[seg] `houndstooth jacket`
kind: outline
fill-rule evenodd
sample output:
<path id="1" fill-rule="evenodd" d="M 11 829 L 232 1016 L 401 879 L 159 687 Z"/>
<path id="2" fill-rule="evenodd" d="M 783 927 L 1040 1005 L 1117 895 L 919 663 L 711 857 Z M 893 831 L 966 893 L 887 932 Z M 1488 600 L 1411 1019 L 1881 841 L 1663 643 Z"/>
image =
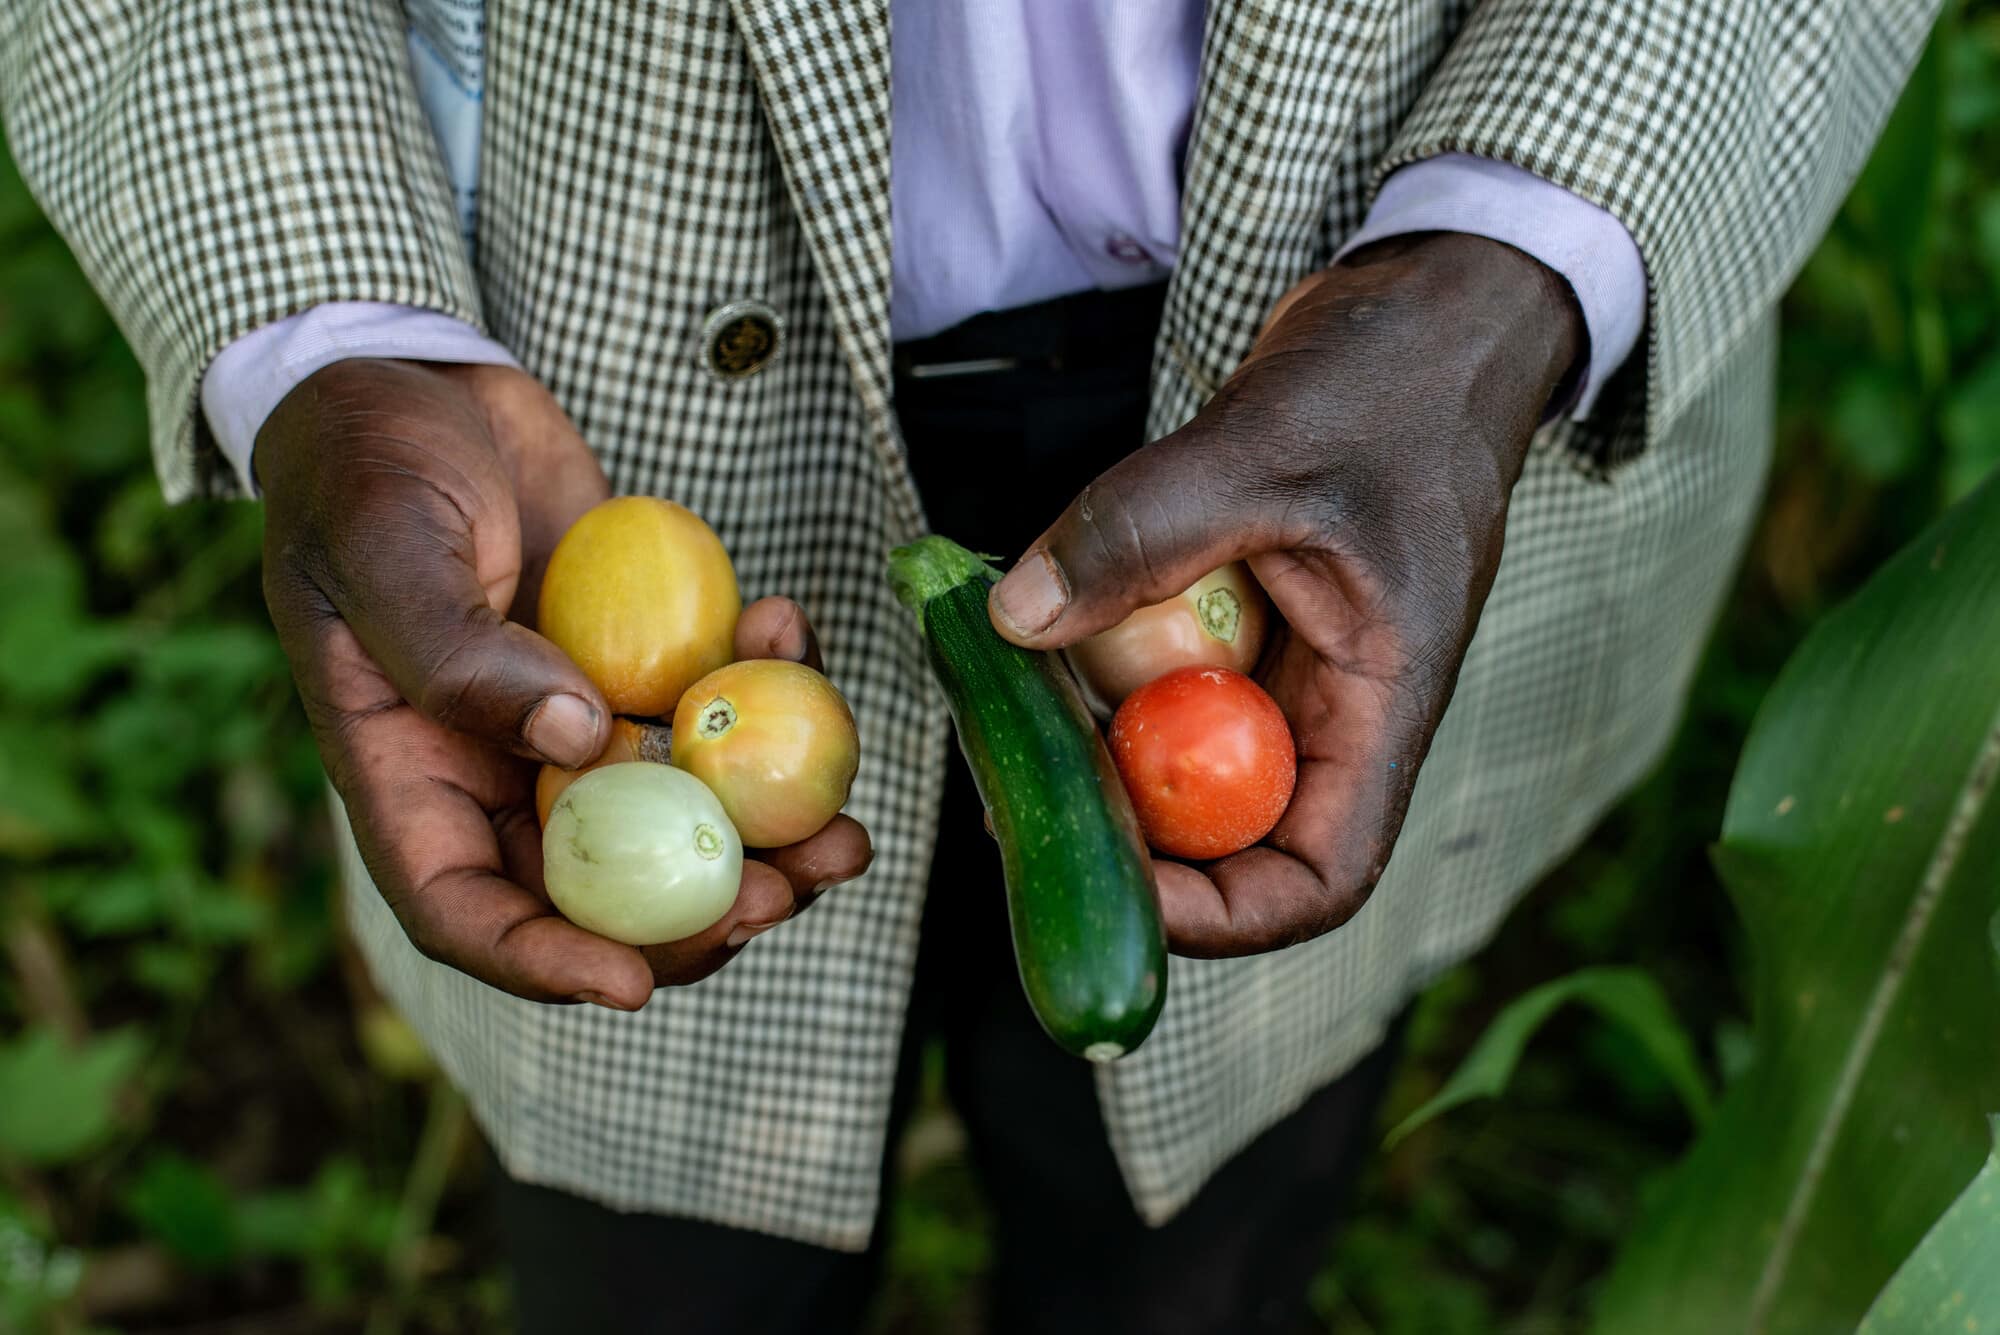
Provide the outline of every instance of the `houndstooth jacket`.
<path id="1" fill-rule="evenodd" d="M 434 308 L 488 329 L 554 390 L 622 490 L 676 497 L 721 531 L 749 596 L 783 590 L 807 605 L 860 722 L 866 752 L 851 807 L 877 835 L 875 869 L 699 986 L 660 993 L 640 1014 L 523 1003 L 420 958 L 349 856 L 353 924 L 382 981 L 465 1091 L 510 1171 L 624 1208 L 674 1212 L 852 1249 L 868 1238 L 948 731 L 912 630 L 880 576 L 885 549 L 923 530 L 891 403 L 888 0 L 489 0 L 478 264 L 470 262 L 407 67 L 404 14 L 392 0 L 0 0 L 0 89 L 14 154 L 147 366 L 158 469 L 171 498 L 231 488 L 194 405 L 205 364 L 238 335 L 322 301 L 371 300 Z M 1411 990 L 1485 941 L 1520 891 L 1563 854 L 1660 753 L 1756 507 L 1770 439 L 1774 304 L 1841 199 L 1923 39 L 1935 0 L 1209 0 L 1181 248 L 1156 349 L 1151 426 L 1162 433 L 1191 416 L 1242 355 L 1275 297 L 1328 259 L 1396 165 L 1452 149 L 1513 162 L 1611 210 L 1639 243 L 1651 283 L 1647 340 L 1586 424 L 1546 429 L 1514 496 L 1504 562 L 1388 872 L 1363 913 L 1327 938 L 1254 959 L 1173 962 L 1167 1012 L 1146 1046 L 1098 1076 L 1107 1131 L 1140 1211 L 1168 1218 L 1221 1162 L 1369 1049 Z M 698 333 L 706 312 L 739 297 L 775 306 L 789 330 L 782 354 L 761 376 L 724 382 L 703 369 Z"/>

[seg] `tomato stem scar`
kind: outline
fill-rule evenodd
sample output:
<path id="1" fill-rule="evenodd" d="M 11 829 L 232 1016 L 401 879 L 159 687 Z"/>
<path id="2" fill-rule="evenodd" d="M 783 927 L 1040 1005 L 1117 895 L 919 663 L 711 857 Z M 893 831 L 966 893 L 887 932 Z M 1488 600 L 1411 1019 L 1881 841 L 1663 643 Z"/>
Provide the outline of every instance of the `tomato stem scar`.
<path id="1" fill-rule="evenodd" d="M 1213 637 L 1225 643 L 1233 643 L 1238 632 L 1241 618 L 1241 604 L 1234 592 L 1225 588 L 1215 588 L 1201 595 L 1197 602 L 1197 612 L 1203 628 Z"/>
<path id="2" fill-rule="evenodd" d="M 731 730 L 737 721 L 737 713 L 732 703 L 726 697 L 718 697 L 702 708 L 697 720 L 696 731 L 702 738 L 711 739 L 722 736 Z"/>

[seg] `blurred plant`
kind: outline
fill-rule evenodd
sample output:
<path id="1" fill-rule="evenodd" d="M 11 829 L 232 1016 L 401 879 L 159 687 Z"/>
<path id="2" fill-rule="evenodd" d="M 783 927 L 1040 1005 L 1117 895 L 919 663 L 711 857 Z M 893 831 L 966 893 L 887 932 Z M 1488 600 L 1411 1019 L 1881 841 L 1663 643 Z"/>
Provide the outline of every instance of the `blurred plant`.
<path id="1" fill-rule="evenodd" d="M 266 628 L 256 585 L 260 515 L 252 505 L 164 506 L 147 462 L 142 381 L 128 351 L 0 152 L 0 896 L 0 1330 L 142 1329 L 242 1313 L 304 1330 L 407 1324 L 434 1332 L 496 1329 L 505 1310 L 483 1215 L 462 1180 L 463 1120 L 403 1028 L 362 991 L 360 1030 L 333 916 L 322 775 Z M 1986 0 L 1953 9 L 1853 198 L 1786 303 L 1776 470 L 1754 555 L 1697 683 L 1687 723 L 1666 763 L 1512 918 L 1494 947 L 1433 985 L 1420 1005 L 1391 1117 L 1428 1100 L 1506 1001 L 1580 965 L 1627 963 L 1658 979 L 1727 1092 L 1757 1058 L 1740 1006 L 1742 946 L 1706 855 L 1739 746 L 1775 672 L 1814 618 L 1977 478 L 2000 441 L 2000 6 Z M 1516 1067 L 1507 1095 L 1418 1129 L 1372 1167 L 1315 1297 L 1330 1329 L 1349 1335 L 1567 1331 L 1688 1132 L 1675 1084 L 1615 1024 L 1587 1006 L 1558 1012 Z M 975 1182 L 942 1132 L 897 1198 L 888 1327 L 968 1335 L 966 1301 L 988 1258 Z"/>
<path id="2" fill-rule="evenodd" d="M 1949 7 L 1840 215 L 1788 296 L 1779 435 L 1794 462 L 1779 475 L 1763 550 L 1778 592 L 1796 611 L 1811 612 L 1821 604 L 1813 570 L 1873 539 L 1875 559 L 1885 555 L 1883 517 L 1905 532 L 1938 505 L 1964 496 L 2000 459 L 2000 327 L 1995 320 L 2000 278 L 2000 70 L 2000 6 L 1985 2 Z"/>
<path id="3" fill-rule="evenodd" d="M 1748 735 L 1714 856 L 1754 948 L 1755 1055 L 1625 1246 L 1604 1291 L 1597 1327 L 1610 1332 L 1851 1330 L 1894 1270 L 1977 1170 L 1990 1145 L 1985 1114 L 2000 1110 L 2000 970 L 1988 929 L 2000 912 L 2000 504 L 1998 470 L 1815 627 L 1776 681 Z M 1958 1314 L 1975 1325 L 2000 1325 L 1998 1306 Z"/>
<path id="4" fill-rule="evenodd" d="M 1779 383 L 1778 450 L 1761 530 L 1695 684 L 1685 724 L 1659 770 L 1520 906 L 1491 947 L 1437 982 L 1422 999 L 1388 1117 L 1393 1123 L 1435 1095 L 1510 999 L 1580 966 L 1636 964 L 1662 984 L 1727 1092 L 1756 1059 L 1741 999 L 1749 993 L 1744 944 L 1707 855 L 1742 740 L 1778 669 L 1820 615 L 1969 487 L 2000 442 L 1993 400 L 1982 395 L 2000 346 L 2000 3 L 1948 5 L 1929 52 L 1842 215 L 1786 300 Z M 1583 1329 L 1594 1283 L 1686 1144 L 1688 1121 L 1659 1067 L 1615 1024 L 1587 1011 L 1558 1014 L 1522 1057 L 1506 1097 L 1417 1130 L 1371 1167 L 1317 1294 L 1328 1328 L 1343 1335 L 1417 1335 L 1441 1329 L 1522 1334 Z M 1894 429 L 1866 425 L 1869 403 L 1892 402 Z M 1464 1324 L 1412 1311 L 1448 1297 Z M 1382 1264 L 1382 1240 L 1395 1240 L 1396 1263 Z"/>
<path id="5" fill-rule="evenodd" d="M 2000 1311 L 2000 1116 L 1990 1122 L 1994 1147 L 1983 1168 L 1898 1271 L 1863 1320 L 1857 1335 L 1876 1335 L 1960 1326 L 1976 1314 Z M 1996 948 L 2000 948 L 2000 919 L 1996 919 Z"/>
<path id="6" fill-rule="evenodd" d="M 429 1072 L 395 1019 L 370 1002 L 364 1051 L 353 1031 L 337 956 L 323 778 L 256 588 L 262 515 L 248 504 L 165 505 L 148 463 L 143 379 L 125 344 L 0 150 L 0 559 L 0 1105 L 0 1330 L 79 1330 L 103 1317 L 298 1304 L 352 1324 L 356 1308 L 413 1307 L 408 1265 L 440 1262 L 425 1246 L 440 1192 L 411 1191 L 424 1134 L 421 1098 L 368 1072 L 423 1079 Z M 435 1326 L 450 1330 L 493 1304 L 483 1297 Z M 440 1152 L 458 1154 L 456 1101 Z"/>
<path id="7" fill-rule="evenodd" d="M 2000 1010 L 2000 972 L 1988 926 L 2000 920 L 2000 624 L 2000 471 L 1818 625 L 1779 677 L 1754 723 L 1734 782 L 1716 860 L 1755 946 L 1757 1043 L 1751 1059 L 1689 1155 L 1672 1173 L 1624 1246 L 1602 1297 L 1598 1330 L 1663 1333 L 1853 1329 L 1890 1275 L 1975 1172 L 1989 1145 L 1985 1114 L 2000 1107 L 2000 1053 L 1990 1021 Z M 1680 1089 L 1689 1085 L 1687 1040 L 1633 973 L 1588 969 L 1534 991 L 1504 1010 L 1443 1093 L 1398 1125 L 1399 1133 L 1477 1092 L 1497 1092 L 1533 1028 L 1570 992 L 1612 1009 Z M 1958 1319 L 2000 1326 L 2000 1290 L 1989 1307 L 1967 1306 L 1960 1290 Z"/>

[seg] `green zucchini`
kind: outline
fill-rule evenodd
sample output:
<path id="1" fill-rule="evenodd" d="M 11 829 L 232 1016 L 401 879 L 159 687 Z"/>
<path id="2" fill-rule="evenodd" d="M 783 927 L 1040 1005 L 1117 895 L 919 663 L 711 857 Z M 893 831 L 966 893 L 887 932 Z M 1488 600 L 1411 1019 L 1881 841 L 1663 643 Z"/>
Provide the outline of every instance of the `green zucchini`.
<path id="1" fill-rule="evenodd" d="M 1165 940 L 1148 855 L 1133 808 L 1075 682 L 1057 654 L 1025 650 L 1001 638 L 987 618 L 988 591 L 999 576 L 983 559 L 942 537 L 930 536 L 891 552 L 889 577 L 901 600 L 916 613 L 932 664 L 1002 855 L 1012 939 L 1022 983 L 1032 1009 L 1049 1035 L 1066 1050 L 1101 1063 L 1128 1053 L 1149 1034 L 1165 999 Z"/>

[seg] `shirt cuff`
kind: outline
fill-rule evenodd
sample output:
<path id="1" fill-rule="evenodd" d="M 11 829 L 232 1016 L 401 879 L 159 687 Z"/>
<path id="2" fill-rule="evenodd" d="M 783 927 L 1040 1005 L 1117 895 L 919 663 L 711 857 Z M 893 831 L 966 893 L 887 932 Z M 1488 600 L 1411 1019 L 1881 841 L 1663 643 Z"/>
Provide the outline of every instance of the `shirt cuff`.
<path id="1" fill-rule="evenodd" d="M 1584 419 L 1610 375 L 1629 357 L 1644 326 L 1648 283 L 1640 253 L 1626 228 L 1611 213 L 1515 165 L 1462 153 L 1447 153 L 1405 166 L 1388 176 L 1361 227 L 1342 247 L 1335 261 L 1357 248 L 1387 237 L 1421 231 L 1449 231 L 1488 237 L 1523 251 L 1564 277 L 1579 302 L 1589 346 L 1582 373 L 1567 407 L 1570 417 Z M 1553 415 L 1560 415 L 1566 405 L 1556 404 Z"/>
<path id="2" fill-rule="evenodd" d="M 456 317 L 421 308 L 377 302 L 330 302 L 258 328 L 228 344 L 209 364 L 201 383 L 201 406 L 218 446 L 250 495 L 257 495 L 252 456 L 258 431 L 285 396 L 310 374 L 338 360 L 359 357 L 520 366 L 507 350 Z"/>

